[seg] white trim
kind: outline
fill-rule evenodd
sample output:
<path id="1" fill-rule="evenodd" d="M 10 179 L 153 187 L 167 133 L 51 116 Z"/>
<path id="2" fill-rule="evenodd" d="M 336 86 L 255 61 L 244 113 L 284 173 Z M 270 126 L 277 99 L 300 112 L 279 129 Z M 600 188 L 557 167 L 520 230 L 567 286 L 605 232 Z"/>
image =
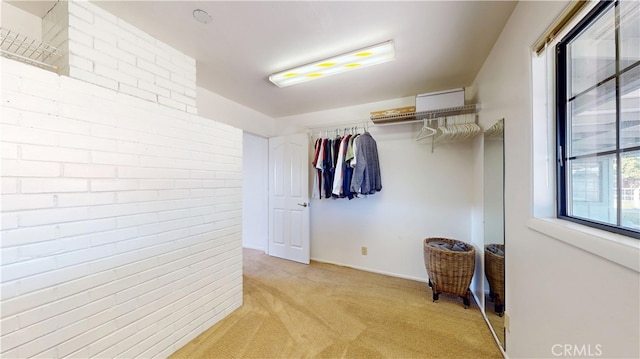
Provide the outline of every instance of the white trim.
<path id="1" fill-rule="evenodd" d="M 262 245 L 244 244 L 246 243 L 244 243 L 243 242 L 242 247 L 245 248 L 262 251 L 263 252 L 268 255 L 266 247 Z"/>
<path id="2" fill-rule="evenodd" d="M 376 270 L 364 267 L 349 265 L 337 262 L 320 259 L 311 257 L 311 260 L 316 262 L 330 264 L 359 270 L 388 276 L 405 279 L 412 280 L 425 283 L 428 283 L 428 278 L 426 272 L 424 278 L 420 278 L 416 277 L 402 275 L 395 273 L 388 272 Z"/>
<path id="3" fill-rule="evenodd" d="M 625 236 L 593 228 L 568 221 L 555 218 L 531 218 L 528 223 L 528 227 L 533 230 L 598 256 L 640 273 L 640 240 Z"/>

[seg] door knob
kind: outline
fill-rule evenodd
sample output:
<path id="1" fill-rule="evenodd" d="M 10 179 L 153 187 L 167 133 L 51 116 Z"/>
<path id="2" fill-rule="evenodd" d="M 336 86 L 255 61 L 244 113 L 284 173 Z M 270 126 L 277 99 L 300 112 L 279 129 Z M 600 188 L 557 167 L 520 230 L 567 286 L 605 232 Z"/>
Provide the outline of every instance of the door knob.
<path id="1" fill-rule="evenodd" d="M 307 207 L 309 206 L 309 204 L 305 202 L 303 203 L 297 203 L 298 206 Z"/>

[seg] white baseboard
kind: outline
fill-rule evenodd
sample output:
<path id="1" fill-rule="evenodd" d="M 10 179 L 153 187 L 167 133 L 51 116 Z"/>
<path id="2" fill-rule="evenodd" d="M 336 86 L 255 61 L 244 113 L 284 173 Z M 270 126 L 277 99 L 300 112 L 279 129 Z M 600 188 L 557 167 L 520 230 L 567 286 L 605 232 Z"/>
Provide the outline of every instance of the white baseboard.
<path id="1" fill-rule="evenodd" d="M 244 248 L 252 249 L 261 251 L 265 253 L 267 253 L 266 248 L 262 246 L 258 245 L 251 244 L 245 243 L 243 243 L 242 246 Z"/>
<path id="2" fill-rule="evenodd" d="M 335 265 L 351 268 L 368 272 L 379 274 L 405 279 L 417 281 L 427 283 L 428 279 L 426 273 L 424 278 L 413 277 L 390 272 L 376 270 L 374 269 L 363 267 L 350 265 L 332 261 L 315 258 L 311 258 L 311 260 L 322 263 L 332 264 Z"/>

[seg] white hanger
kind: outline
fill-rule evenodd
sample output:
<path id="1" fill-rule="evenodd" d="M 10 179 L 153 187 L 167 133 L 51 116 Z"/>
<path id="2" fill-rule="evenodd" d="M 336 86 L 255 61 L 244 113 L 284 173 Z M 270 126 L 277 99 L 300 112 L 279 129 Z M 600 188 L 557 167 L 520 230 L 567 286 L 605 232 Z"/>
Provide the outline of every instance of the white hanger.
<path id="1" fill-rule="evenodd" d="M 419 133 L 418 133 L 416 137 L 416 141 L 420 141 L 421 140 L 435 135 L 437 131 L 427 125 L 427 119 L 423 119 L 423 126 Z"/>
<path id="2" fill-rule="evenodd" d="M 453 125 L 448 128 L 450 131 L 450 135 L 448 139 L 448 140 L 453 141 L 457 141 L 460 137 L 461 133 L 462 133 L 460 124 L 459 123 L 459 116 L 452 116 L 453 120 Z"/>
<path id="3" fill-rule="evenodd" d="M 441 134 L 438 138 L 437 140 L 440 141 L 446 141 L 450 139 L 453 135 L 454 134 L 452 129 L 453 129 L 452 125 L 448 122 L 452 119 L 445 117 L 441 120 L 443 120 L 443 126 L 439 127 L 438 130 L 439 130 Z"/>

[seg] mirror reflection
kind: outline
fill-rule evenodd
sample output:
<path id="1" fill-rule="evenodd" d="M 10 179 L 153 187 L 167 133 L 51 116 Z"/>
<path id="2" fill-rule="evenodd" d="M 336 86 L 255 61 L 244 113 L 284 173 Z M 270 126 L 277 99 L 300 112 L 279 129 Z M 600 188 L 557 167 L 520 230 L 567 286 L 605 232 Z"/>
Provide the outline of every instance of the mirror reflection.
<path id="1" fill-rule="evenodd" d="M 505 308 L 505 288 L 504 261 L 505 257 L 504 222 L 504 120 L 501 119 L 484 132 L 484 232 L 485 250 L 484 254 L 485 270 L 485 312 L 501 344 L 505 349 L 505 338 L 503 313 Z"/>

